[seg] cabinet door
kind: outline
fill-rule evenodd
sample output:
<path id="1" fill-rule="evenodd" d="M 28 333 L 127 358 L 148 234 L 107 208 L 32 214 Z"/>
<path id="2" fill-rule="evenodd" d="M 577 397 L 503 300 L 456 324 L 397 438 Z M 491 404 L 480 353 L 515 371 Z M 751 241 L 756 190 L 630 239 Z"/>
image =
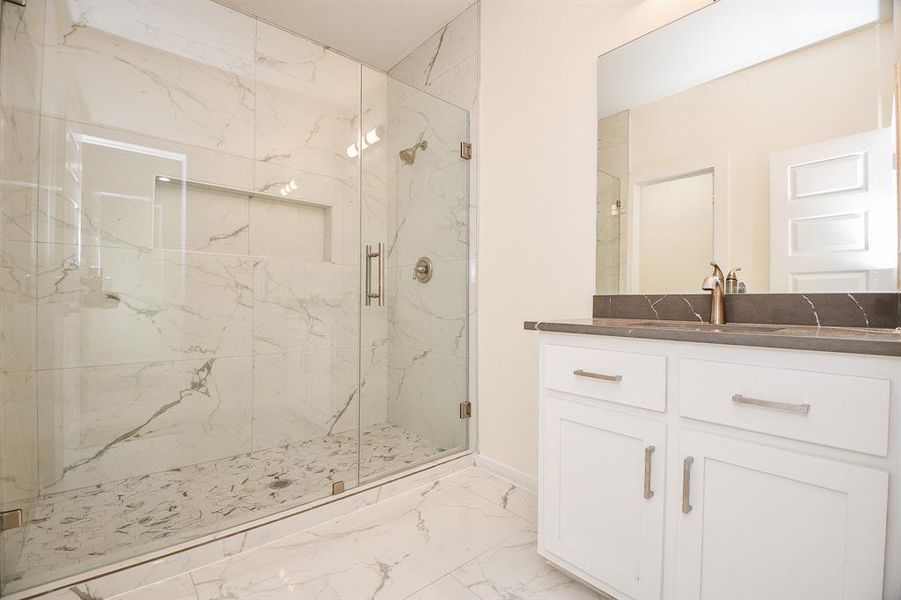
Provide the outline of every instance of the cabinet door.
<path id="1" fill-rule="evenodd" d="M 564 567 L 575 567 L 587 581 L 621 598 L 626 596 L 639 600 L 660 598 L 663 530 L 665 425 L 660 422 L 628 415 L 547 395 L 543 400 L 540 546 L 543 554 Z"/>
<path id="2" fill-rule="evenodd" d="M 681 600 L 759 600 L 826 600 L 830 599 L 861 600 L 882 598 L 886 527 L 888 474 L 880 470 L 692 431 L 683 431 L 680 446 L 683 462 L 682 497 L 679 517 L 676 564 L 677 597 Z"/>

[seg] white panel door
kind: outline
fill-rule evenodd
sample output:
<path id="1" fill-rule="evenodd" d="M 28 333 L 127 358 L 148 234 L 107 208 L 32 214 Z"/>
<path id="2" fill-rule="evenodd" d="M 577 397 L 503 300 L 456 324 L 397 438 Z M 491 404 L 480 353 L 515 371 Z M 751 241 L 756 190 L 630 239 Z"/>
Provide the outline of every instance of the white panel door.
<path id="1" fill-rule="evenodd" d="M 620 598 L 657 600 L 661 593 L 664 485 L 665 425 L 661 422 L 631 416 L 546 394 L 543 408 L 540 549 L 543 554 L 559 558 L 587 574 L 589 581 Z"/>
<path id="2" fill-rule="evenodd" d="M 893 291 L 897 288 L 898 220 L 893 157 L 894 147 L 891 129 L 886 128 L 771 154 L 770 174 L 771 192 L 770 234 L 771 244 L 771 292 L 808 292 Z"/>
<path id="3" fill-rule="evenodd" d="M 682 507 L 678 523 L 676 567 L 677 575 L 677 597 L 681 600 L 876 600 L 882 597 L 886 527 L 888 474 L 878 470 L 693 431 L 683 431 L 680 443 L 682 458 L 694 459 L 683 474 Z"/>

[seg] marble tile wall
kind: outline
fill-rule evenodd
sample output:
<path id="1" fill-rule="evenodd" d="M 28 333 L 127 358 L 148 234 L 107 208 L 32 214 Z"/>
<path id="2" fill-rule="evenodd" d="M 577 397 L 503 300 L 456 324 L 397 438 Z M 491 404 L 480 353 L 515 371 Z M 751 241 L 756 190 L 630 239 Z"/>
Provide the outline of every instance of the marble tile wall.
<path id="1" fill-rule="evenodd" d="M 458 418 L 458 403 L 474 397 L 475 259 L 475 238 L 477 143 L 474 161 L 461 160 L 459 150 L 460 141 L 475 141 L 477 134 L 478 44 L 479 4 L 474 4 L 391 69 L 389 75 L 403 83 L 389 81 L 389 147 L 396 166 L 389 186 L 388 295 L 388 420 L 448 448 L 466 444 L 466 423 Z M 420 256 L 430 257 L 435 271 L 430 282 L 423 284 L 413 279 L 413 267 Z M 425 139 L 429 149 L 418 152 L 413 165 L 403 165 L 396 157 L 399 151 Z"/>
<path id="2" fill-rule="evenodd" d="M 37 433 L 37 388 L 34 373 L 36 358 L 35 322 L 36 314 L 35 285 L 36 271 L 35 223 L 32 209 L 38 194 L 39 115 L 42 81 L 44 7 L 38 2 L 23 8 L 8 2 L 0 5 L 0 510 L 22 509 L 27 518 L 34 508 L 38 492 Z M 25 531 L 20 528 L 0 533 L 0 586 L 4 583 L 23 550 Z"/>
<path id="3" fill-rule="evenodd" d="M 45 2 L 34 0 L 17 20 L 4 18 L 3 99 L 0 217 L 0 282 L 2 426 L 21 432 L 18 438 L 3 436 L 4 456 L 3 490 L 15 501 L 41 492 L 59 492 L 351 430 L 358 426 L 360 162 L 344 151 L 360 135 L 360 64 L 309 41 L 212 2 L 80 0 Z M 15 451 L 29 460 L 6 460 Z"/>
<path id="4" fill-rule="evenodd" d="M 629 114 L 627 110 L 598 120 L 597 133 L 598 170 L 597 185 L 597 226 L 596 284 L 598 294 L 615 294 L 625 287 L 626 258 L 628 198 L 628 170 Z"/>

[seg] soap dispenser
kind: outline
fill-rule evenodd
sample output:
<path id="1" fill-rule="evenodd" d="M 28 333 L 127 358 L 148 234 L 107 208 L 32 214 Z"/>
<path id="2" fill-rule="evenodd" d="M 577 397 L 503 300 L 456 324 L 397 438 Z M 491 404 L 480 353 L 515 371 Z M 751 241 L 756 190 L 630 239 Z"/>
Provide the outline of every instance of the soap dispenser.
<path id="1" fill-rule="evenodd" d="M 725 280 L 725 294 L 731 294 L 740 293 L 740 283 L 737 276 L 737 272 L 741 270 L 741 267 L 731 269 L 728 273 Z"/>

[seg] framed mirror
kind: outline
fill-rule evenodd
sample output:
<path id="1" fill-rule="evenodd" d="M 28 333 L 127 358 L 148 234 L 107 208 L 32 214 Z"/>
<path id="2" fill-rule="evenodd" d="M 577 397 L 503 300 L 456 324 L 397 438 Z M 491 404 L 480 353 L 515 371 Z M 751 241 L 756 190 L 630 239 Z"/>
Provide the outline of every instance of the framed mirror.
<path id="1" fill-rule="evenodd" d="M 696 293 L 715 260 L 727 274 L 736 270 L 731 292 L 879 292 L 899 290 L 899 217 L 896 162 L 898 93 L 896 31 L 897 7 L 887 0 L 826 0 L 753 2 L 746 0 L 720 0 L 598 58 L 596 287 L 599 294 Z"/>

